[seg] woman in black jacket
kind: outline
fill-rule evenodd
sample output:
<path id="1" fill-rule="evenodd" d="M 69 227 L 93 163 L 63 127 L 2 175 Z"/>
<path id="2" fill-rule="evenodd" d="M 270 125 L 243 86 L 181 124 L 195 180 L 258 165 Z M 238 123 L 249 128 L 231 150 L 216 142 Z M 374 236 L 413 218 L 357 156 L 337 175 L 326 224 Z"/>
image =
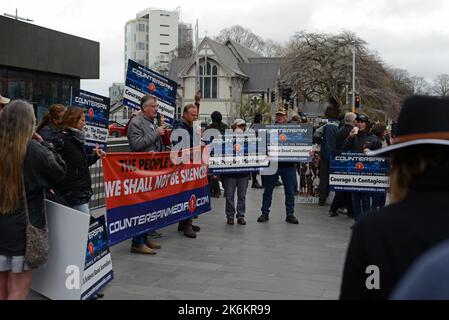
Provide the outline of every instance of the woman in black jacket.
<path id="1" fill-rule="evenodd" d="M 363 153 L 372 150 L 377 150 L 381 148 L 382 144 L 376 136 L 370 132 L 370 123 L 369 118 L 365 115 L 361 114 L 356 117 L 356 125 L 350 132 L 343 144 L 343 150 L 348 152 L 357 153 Z M 370 192 L 352 192 L 351 196 L 352 200 L 352 208 L 354 220 L 357 221 L 361 216 L 363 214 L 371 209 L 370 196 Z"/>
<path id="2" fill-rule="evenodd" d="M 407 99 L 399 115 L 397 133 L 394 144 L 386 148 L 368 153 L 368 155 L 386 154 L 391 152 L 391 161 L 390 184 L 391 204 L 375 213 L 364 215 L 355 226 L 347 253 L 341 289 L 340 299 L 387 299 L 398 282 L 415 260 L 423 253 L 449 237 L 449 99 L 433 97 L 412 97 Z"/>
<path id="3" fill-rule="evenodd" d="M 57 189 L 69 206 L 74 209 L 84 212 L 89 213 L 89 202 L 92 195 L 91 180 L 89 169 L 91 165 L 95 164 L 98 159 L 106 155 L 104 151 L 97 146 L 94 150 L 93 154 L 87 154 L 85 148 L 85 135 L 84 131 L 85 123 L 85 113 L 84 109 L 76 107 L 71 107 L 66 112 L 63 119 L 64 129 L 62 133 L 63 147 L 59 150 L 67 166 L 67 173 L 63 181 L 59 184 Z"/>
<path id="4" fill-rule="evenodd" d="M 24 259 L 26 244 L 26 214 L 23 195 L 25 192 L 30 223 L 42 229 L 45 225 L 44 204 L 44 190 L 63 178 L 65 173 L 65 165 L 61 158 L 51 146 L 43 141 L 40 136 L 34 135 L 37 140 L 32 140 L 35 123 L 34 111 L 31 105 L 25 101 L 17 100 L 7 105 L 0 114 L 0 153 L 2 157 L 0 164 L 0 300 L 9 299 L 26 299 L 31 284 L 32 272 Z"/>

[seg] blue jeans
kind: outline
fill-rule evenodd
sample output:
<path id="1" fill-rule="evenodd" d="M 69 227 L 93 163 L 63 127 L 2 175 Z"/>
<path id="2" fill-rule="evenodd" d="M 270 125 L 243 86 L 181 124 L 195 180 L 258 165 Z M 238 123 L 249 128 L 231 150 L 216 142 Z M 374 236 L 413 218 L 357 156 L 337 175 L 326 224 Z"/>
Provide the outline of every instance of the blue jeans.
<path id="1" fill-rule="evenodd" d="M 273 192 L 275 185 L 280 175 L 284 188 L 285 196 L 286 216 L 294 216 L 294 208 L 295 202 L 294 195 L 294 191 L 296 176 L 296 166 L 292 166 L 290 167 L 278 168 L 276 174 L 268 176 L 262 176 L 263 181 L 265 190 L 264 189 L 262 208 L 261 207 L 262 214 L 269 215 L 270 209 L 272 202 L 272 198 Z"/>
<path id="2" fill-rule="evenodd" d="M 376 210 L 380 209 L 384 207 L 386 202 L 386 193 L 373 193 L 372 196 L 372 210 Z"/>
<path id="3" fill-rule="evenodd" d="M 352 195 L 353 215 L 353 216 L 356 221 L 360 218 L 362 214 L 370 210 L 370 193 L 366 192 L 353 192 Z"/>
<path id="4" fill-rule="evenodd" d="M 134 237 L 133 237 L 132 241 L 132 245 L 135 246 L 139 246 L 145 244 L 146 236 L 147 238 L 148 233 L 145 233 L 145 234 Z"/>

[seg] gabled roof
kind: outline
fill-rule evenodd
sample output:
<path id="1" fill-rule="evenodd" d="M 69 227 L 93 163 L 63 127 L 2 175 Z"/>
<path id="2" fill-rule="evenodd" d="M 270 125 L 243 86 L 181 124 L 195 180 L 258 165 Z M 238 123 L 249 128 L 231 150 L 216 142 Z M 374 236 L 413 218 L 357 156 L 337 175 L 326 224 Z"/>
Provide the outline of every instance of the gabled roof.
<path id="1" fill-rule="evenodd" d="M 240 63 L 239 66 L 248 76 L 249 80 L 244 83 L 242 91 L 245 92 L 266 92 L 267 89 L 274 90 L 276 86 L 276 81 L 277 81 L 280 68 L 280 64 L 276 63 Z"/>
<path id="2" fill-rule="evenodd" d="M 176 58 L 171 61 L 168 73 L 168 78 L 172 79 L 174 81 L 179 82 L 179 76 L 181 72 L 189 61 L 192 59 L 190 58 Z"/>
<path id="3" fill-rule="evenodd" d="M 222 64 L 223 67 L 230 69 L 234 73 L 246 77 L 246 76 L 239 67 L 237 58 L 233 55 L 231 51 L 228 47 L 209 38 L 205 38 L 204 41 L 207 41 L 210 47 L 214 52 L 217 57 L 218 62 Z"/>
<path id="4" fill-rule="evenodd" d="M 227 40 L 225 44 L 232 52 L 234 49 L 235 53 L 240 57 L 239 62 L 243 63 L 244 62 L 249 62 L 249 58 L 257 58 L 262 56 L 258 54 L 250 49 L 245 47 L 238 43 L 232 40 Z"/>

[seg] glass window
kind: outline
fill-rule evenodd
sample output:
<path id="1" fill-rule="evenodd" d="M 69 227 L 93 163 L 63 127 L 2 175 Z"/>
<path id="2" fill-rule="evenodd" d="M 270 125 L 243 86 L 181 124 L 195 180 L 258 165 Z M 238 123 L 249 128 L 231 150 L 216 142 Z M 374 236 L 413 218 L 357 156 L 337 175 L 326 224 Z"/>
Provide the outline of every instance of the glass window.
<path id="1" fill-rule="evenodd" d="M 213 62 L 208 61 L 206 66 L 204 63 L 200 64 L 200 88 L 203 96 L 202 97 L 208 99 L 216 99 L 218 95 L 218 66 Z"/>

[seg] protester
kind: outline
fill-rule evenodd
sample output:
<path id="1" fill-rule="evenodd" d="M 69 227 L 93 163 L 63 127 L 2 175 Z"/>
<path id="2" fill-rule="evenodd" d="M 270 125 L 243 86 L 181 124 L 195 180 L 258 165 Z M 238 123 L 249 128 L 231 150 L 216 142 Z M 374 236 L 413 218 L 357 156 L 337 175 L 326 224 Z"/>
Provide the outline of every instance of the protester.
<path id="1" fill-rule="evenodd" d="M 291 119 L 290 123 L 296 124 L 300 124 L 301 122 L 301 117 L 298 115 L 293 115 Z M 299 195 L 299 187 L 298 183 L 297 176 L 295 176 L 294 185 L 294 196 Z M 301 177 L 301 164 L 300 162 L 296 164 L 296 170 L 300 177 Z"/>
<path id="2" fill-rule="evenodd" d="M 249 182 L 250 173 L 233 173 L 231 174 L 226 174 L 222 175 L 222 179 L 223 179 L 226 197 L 226 201 L 225 212 L 227 219 L 227 225 L 234 225 L 235 216 L 237 219 L 237 223 L 240 225 L 246 225 L 245 217 L 246 209 L 246 195 Z M 236 119 L 232 125 L 232 129 L 237 133 L 241 133 L 246 131 L 246 122 L 242 119 Z M 234 197 L 237 190 L 237 208 L 235 208 L 235 204 Z"/>
<path id="3" fill-rule="evenodd" d="M 44 116 L 36 131 L 44 140 L 54 144 L 55 148 L 59 148 L 59 146 L 62 142 L 62 138 L 61 133 L 63 129 L 63 117 L 66 109 L 63 105 L 59 104 L 55 104 L 50 106 L 49 110 Z"/>
<path id="4" fill-rule="evenodd" d="M 413 262 L 424 252 L 449 238 L 449 216 L 447 211 L 449 206 L 449 98 L 415 96 L 407 99 L 399 115 L 395 143 L 389 147 L 366 153 L 370 155 L 386 155 L 391 153 L 391 165 L 390 180 L 391 204 L 373 214 L 366 214 L 357 223 L 354 229 L 347 253 L 341 289 L 340 299 L 387 299 Z M 367 272 L 369 266 L 374 271 Z"/>
<path id="5" fill-rule="evenodd" d="M 319 205 L 324 206 L 329 195 L 329 182 L 330 160 L 331 156 L 335 155 L 336 151 L 336 135 L 338 130 L 339 122 L 337 119 L 338 115 L 338 110 L 333 107 L 329 106 L 325 112 L 325 117 L 329 120 L 326 124 L 317 129 L 314 135 L 315 140 L 321 145 L 320 154 L 320 190 Z"/>
<path id="6" fill-rule="evenodd" d="M 296 162 L 279 162 L 276 174 L 270 175 L 262 176 L 264 188 L 262 208 L 261 209 L 262 214 L 257 221 L 260 222 L 265 222 L 269 220 L 270 206 L 271 208 L 274 187 L 280 176 L 284 186 L 286 213 L 286 222 L 294 224 L 298 224 L 299 223 L 298 219 L 294 216 L 294 208 L 295 204 L 294 193 L 294 181 L 296 174 Z M 275 123 L 280 124 L 287 124 L 287 113 L 283 110 L 279 110 L 276 114 L 276 119 Z"/>
<path id="7" fill-rule="evenodd" d="M 161 152 L 163 147 L 162 137 L 165 133 L 165 126 L 159 126 L 159 128 L 155 122 L 157 118 L 158 109 L 157 98 L 150 95 L 142 97 L 140 105 L 142 111 L 138 113 L 129 121 L 127 135 L 131 152 Z M 131 252 L 139 254 L 148 254 L 153 255 L 157 253 L 154 249 L 160 249 L 161 245 L 155 242 L 151 242 L 148 238 L 150 235 L 146 233 L 144 234 L 135 236 L 132 240 Z"/>
<path id="8" fill-rule="evenodd" d="M 226 129 L 230 129 L 227 125 L 222 122 L 222 114 L 218 111 L 214 111 L 211 115 L 212 122 L 208 127 L 207 125 L 206 130 L 210 129 L 214 129 L 218 130 L 223 136 L 225 133 Z M 219 181 L 221 176 L 215 175 L 211 176 L 209 176 L 209 183 L 211 195 L 213 197 L 219 198 L 221 194 L 220 186 Z"/>
<path id="9" fill-rule="evenodd" d="M 352 152 L 353 153 L 363 153 L 368 150 L 376 150 L 381 148 L 382 144 L 376 136 L 370 133 L 370 123 L 369 118 L 365 115 L 361 114 L 356 117 L 356 126 L 351 131 L 343 144 L 343 150 Z M 353 216 L 356 222 L 364 212 L 369 211 L 371 206 L 370 201 L 370 192 L 351 192 L 352 202 Z"/>
<path id="10" fill-rule="evenodd" d="M 94 150 L 93 154 L 87 155 L 85 148 L 85 135 L 84 131 L 85 123 L 85 113 L 84 109 L 77 107 L 71 107 L 65 112 L 63 120 L 62 143 L 61 148 L 58 150 L 66 164 L 67 168 L 67 172 L 65 178 L 58 184 L 57 189 L 67 203 L 69 207 L 89 214 L 89 202 L 92 195 L 91 180 L 89 167 L 98 161 L 98 159 L 105 155 L 104 151 L 97 146 Z"/>
<path id="11" fill-rule="evenodd" d="M 387 138 L 386 124 L 384 123 L 378 123 L 373 126 L 373 127 L 371 131 L 375 136 L 377 136 L 381 143 L 384 148 L 390 145 L 390 141 Z M 376 192 L 371 194 L 371 209 L 374 210 L 379 209 L 384 207 L 386 202 L 386 193 L 384 192 Z"/>
<path id="12" fill-rule="evenodd" d="M 0 205 L 0 300 L 6 300 L 26 299 L 28 294 L 32 278 L 32 271 L 25 261 L 26 237 L 26 214 L 28 213 L 31 224 L 39 228 L 44 228 L 46 223 L 44 213 L 44 189 L 64 178 L 66 168 L 64 162 L 55 150 L 36 135 L 36 140 L 32 140 L 36 120 L 32 106 L 27 102 L 20 100 L 16 100 L 7 105 L 0 114 L 0 154 L 2 154 L 2 161 L 0 161 Z M 26 197 L 28 211 L 25 206 L 24 193 Z"/>
<path id="13" fill-rule="evenodd" d="M 336 154 L 339 155 L 343 152 L 343 146 L 346 139 L 349 135 L 353 128 L 355 124 L 356 114 L 351 112 L 345 114 L 343 121 L 343 126 L 337 131 L 336 138 Z M 339 192 L 335 192 L 335 196 L 332 203 L 328 213 L 330 217 L 334 217 L 338 216 L 338 209 L 342 208 L 346 208 L 348 215 L 352 217 L 352 198 L 350 192 L 345 192 L 341 191 Z"/>
<path id="14" fill-rule="evenodd" d="M 4 107 L 10 102 L 10 99 L 7 98 L 0 95 L 0 113 Z"/>
<path id="15" fill-rule="evenodd" d="M 187 149 L 195 147 L 194 144 L 194 130 L 199 130 L 199 128 L 194 128 L 194 124 L 198 119 L 198 106 L 191 104 L 184 106 L 182 119 L 175 121 L 173 128 L 173 133 L 177 130 L 183 130 L 188 133 L 189 141 L 184 140 L 172 141 L 175 146 L 179 143 L 182 143 L 181 148 L 183 149 Z M 200 227 L 196 226 L 192 224 L 192 219 L 189 219 L 179 222 L 178 231 L 183 231 L 184 236 L 191 238 L 197 238 L 196 232 L 200 232 Z M 198 133 L 198 137 L 200 136 Z"/>

